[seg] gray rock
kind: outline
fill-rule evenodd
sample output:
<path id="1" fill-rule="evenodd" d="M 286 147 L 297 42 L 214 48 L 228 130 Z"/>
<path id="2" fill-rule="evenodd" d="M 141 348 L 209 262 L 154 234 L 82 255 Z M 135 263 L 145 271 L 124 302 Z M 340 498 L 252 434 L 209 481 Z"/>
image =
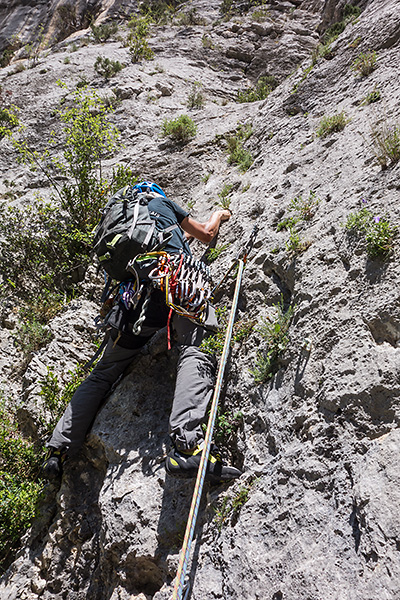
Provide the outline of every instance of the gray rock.
<path id="1" fill-rule="evenodd" d="M 204 490 L 191 557 L 191 599 L 196 600 L 321 600 L 392 600 L 399 597 L 399 481 L 397 463 L 400 412 L 399 367 L 400 324 L 398 238 L 392 256 L 385 261 L 368 258 L 364 241 L 344 228 L 348 215 L 363 206 L 399 225 L 398 164 L 382 170 L 374 155 L 370 126 L 379 121 L 399 124 L 399 0 L 365 1 L 359 19 L 347 26 L 333 46 L 333 56 L 311 63 L 311 53 L 325 28 L 341 18 L 346 1 L 269 2 L 266 20 L 256 24 L 250 12 L 221 22 L 218 7 L 196 0 L 192 4 L 208 25 L 184 28 L 169 24 L 155 29 L 149 43 L 157 52 L 157 62 L 130 63 L 127 49 L 114 42 L 101 45 L 102 54 L 127 63 L 111 88 L 122 101 L 112 119 L 123 131 L 124 146 L 105 162 L 105 173 L 122 160 L 141 177 L 155 179 L 173 199 L 189 209 L 195 218 L 204 221 L 215 208 L 225 183 L 232 187 L 229 195 L 233 218 L 221 228 L 216 246 L 227 246 L 211 267 L 216 281 L 223 277 L 256 223 L 260 230 L 245 270 L 236 326 L 249 320 L 255 325 L 248 337 L 233 344 L 222 404 L 225 416 L 242 412 L 239 429 L 221 444 L 224 457 L 245 471 L 233 485 Z M 168 418 L 173 392 L 177 352 L 168 352 L 163 331 L 137 359 L 103 407 L 79 456 L 67 462 L 60 490 L 49 489 L 39 517 L 25 536 L 19 552 L 0 582 L 0 598 L 42 600 L 67 597 L 71 600 L 170 598 L 194 484 L 167 478 L 162 464 L 169 447 Z M 50 367 L 65 384 L 70 370 L 91 356 L 96 302 L 82 298 L 71 303 L 50 324 L 54 339 L 31 359 L 21 375 L 11 369 L 22 357 L 12 342 L 13 302 L 3 305 L 0 344 L 0 366 L 8 400 L 17 403 L 25 430 L 37 434 L 41 381 Z M 7 70 L 0 71 L 0 84 L 16 98 L 29 136 L 39 148 L 49 128 L 57 127 L 51 115 L 65 92 L 54 86 L 54 72 L 73 90 L 83 74 L 100 86 L 93 68 L 100 46 L 91 44 L 73 53 L 74 64 L 63 63 L 65 50 L 44 55 L 41 69 L 6 76 Z M 251 372 L 266 343 L 258 327 L 274 318 L 279 300 L 296 307 L 288 344 L 271 379 L 257 385 Z M 160 142 L 162 122 L 186 112 L 187 97 L 195 81 L 201 82 L 206 93 L 203 110 L 190 112 L 199 131 L 187 147 Z M 14 150 L 5 138 L 1 139 L 0 178 L 17 180 L 23 203 L 31 197 L 30 172 L 16 163 Z M 296 224 L 303 252 L 290 252 L 291 232 L 276 226 L 293 214 L 293 198 L 308 199 L 311 190 L 318 200 L 313 217 Z M 245 174 L 228 162 L 226 136 L 235 134 L 239 123 L 251 123 L 253 133 L 243 146 L 255 159 Z M 275 75 L 280 84 L 263 102 L 236 104 L 237 93 L 265 73 Z M 349 120 L 343 130 L 323 139 L 315 136 L 322 117 L 343 111 Z M 366 78 L 357 77 L 350 67 L 360 53 L 376 48 L 379 66 Z M 4 8 L 8 33 L 27 9 L 15 1 Z M 99 3 L 103 17 L 136 7 L 134 2 Z M 97 297 L 101 282 L 91 270 L 86 279 L 86 298 Z M 28 39 L 43 4 L 30 11 L 31 24 L 21 17 L 23 35 Z M 360 104 L 373 88 L 381 90 L 381 100 L 373 105 Z M 235 281 L 227 280 L 221 302 L 230 305 Z M 200 257 L 205 247 L 194 243 L 193 252 Z"/>

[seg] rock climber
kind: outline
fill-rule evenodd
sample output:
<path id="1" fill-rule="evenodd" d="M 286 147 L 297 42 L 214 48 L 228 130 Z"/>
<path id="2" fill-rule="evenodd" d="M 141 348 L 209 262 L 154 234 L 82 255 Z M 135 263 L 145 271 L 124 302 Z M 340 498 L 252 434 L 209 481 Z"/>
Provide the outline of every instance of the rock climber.
<path id="1" fill-rule="evenodd" d="M 162 291 L 154 288 L 151 293 L 139 335 L 135 335 L 132 330 L 142 312 L 143 296 L 136 307 L 128 309 L 120 300 L 114 308 L 108 322 L 111 332 L 103 355 L 89 375 L 77 389 L 48 442 L 49 454 L 42 467 L 42 475 L 49 480 L 61 477 L 63 462 L 78 452 L 81 447 L 98 411 L 115 383 L 131 363 L 133 359 L 156 332 L 167 325 L 169 311 Z M 178 477 L 189 478 L 196 476 L 204 443 L 202 426 L 208 405 L 213 393 L 216 359 L 200 349 L 202 341 L 217 330 L 218 325 L 213 305 L 207 304 L 205 321 L 200 324 L 174 312 L 171 326 L 179 351 L 175 390 L 169 422 L 169 432 L 173 446 L 166 458 L 165 466 L 168 474 Z M 172 228 L 172 236 L 164 249 L 169 254 L 180 253 L 192 255 L 188 241 L 191 237 L 208 244 L 216 235 L 222 223 L 229 220 L 231 212 L 225 209 L 214 211 L 206 222 L 201 223 L 193 219 L 188 212 L 169 199 L 158 185 L 151 182 L 143 182 L 137 185 L 138 190 L 152 196 L 147 208 L 159 228 Z M 224 464 L 216 448 L 212 446 L 207 467 L 207 478 L 212 484 L 227 481 L 241 476 L 241 471 L 235 467 Z"/>

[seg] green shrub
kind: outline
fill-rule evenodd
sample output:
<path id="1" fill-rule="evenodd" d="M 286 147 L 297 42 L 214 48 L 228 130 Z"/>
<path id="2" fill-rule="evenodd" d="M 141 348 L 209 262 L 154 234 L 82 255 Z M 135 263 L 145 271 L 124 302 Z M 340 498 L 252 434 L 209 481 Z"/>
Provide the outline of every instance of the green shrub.
<path id="1" fill-rule="evenodd" d="M 277 372 L 279 364 L 279 359 L 285 351 L 290 342 L 289 329 L 294 313 L 294 309 L 291 305 L 286 311 L 284 307 L 283 298 L 281 298 L 280 303 L 274 305 L 275 311 L 275 316 L 264 319 L 262 319 L 262 324 L 258 329 L 266 347 L 263 350 L 258 352 L 255 367 L 250 371 L 253 376 L 256 384 L 263 383 L 269 379 Z"/>
<path id="2" fill-rule="evenodd" d="M 118 23 L 113 22 L 111 23 L 104 23 L 97 26 L 93 24 L 90 26 L 92 34 L 96 43 L 104 43 L 117 33 L 118 29 Z"/>
<path id="3" fill-rule="evenodd" d="M 393 249 L 394 239 L 397 234 L 397 228 L 391 224 L 387 216 L 379 216 L 375 215 L 364 206 L 356 212 L 349 214 L 345 226 L 348 231 L 356 234 L 360 237 L 364 239 L 368 256 L 372 258 L 380 258 L 385 259 L 392 253 Z"/>
<path id="4" fill-rule="evenodd" d="M 40 52 L 44 49 L 45 45 L 44 38 L 44 25 L 40 24 L 35 36 L 35 40 L 32 42 L 25 45 L 25 51 L 27 55 L 28 59 L 28 64 L 29 68 L 34 68 L 39 62 Z"/>
<path id="5" fill-rule="evenodd" d="M 324 138 L 331 134 L 331 133 L 338 132 L 344 129 L 344 128 L 349 121 L 347 120 L 344 112 L 343 111 L 340 113 L 338 113 L 331 116 L 326 116 L 322 119 L 316 132 L 316 135 L 319 137 Z"/>
<path id="6" fill-rule="evenodd" d="M 352 63 L 352 69 L 363 77 L 368 75 L 374 71 L 377 67 L 376 60 L 377 62 L 377 56 L 375 51 L 371 51 L 366 53 L 361 53 L 356 60 Z"/>
<path id="7" fill-rule="evenodd" d="M 380 101 L 381 97 L 381 93 L 379 89 L 375 87 L 372 91 L 367 94 L 363 100 L 362 99 L 361 105 L 367 105 Z"/>
<path id="8" fill-rule="evenodd" d="M 214 248 L 208 248 L 207 253 L 207 261 L 209 264 L 213 262 L 218 259 L 221 254 L 229 247 L 229 244 L 223 244 L 225 245 L 217 246 Z"/>
<path id="9" fill-rule="evenodd" d="M 34 442 L 24 437 L 19 430 L 15 416 L 6 406 L 4 400 L 0 398 L 0 568 L 6 568 L 19 546 L 21 537 L 29 527 L 37 514 L 44 482 L 39 479 L 41 465 L 45 458 L 47 451 L 40 442 Z M 50 434 L 63 412 L 71 397 L 86 375 L 82 366 L 78 365 L 75 370 L 68 372 L 66 385 L 62 387 L 54 373 L 50 369 L 42 381 L 40 394 L 43 401 L 44 408 L 41 412 L 40 420 L 43 428 L 43 437 Z"/>
<path id="10" fill-rule="evenodd" d="M 188 96 L 187 105 L 188 109 L 198 109 L 203 108 L 205 100 L 204 101 L 203 85 L 199 82 L 195 82 L 192 84 L 192 88 Z"/>
<path id="11" fill-rule="evenodd" d="M 274 76 L 267 75 L 260 77 L 255 86 L 242 91 L 239 91 L 237 97 L 237 102 L 241 103 L 258 101 L 264 99 L 276 88 L 278 84 Z"/>
<path id="12" fill-rule="evenodd" d="M 191 8 L 184 12 L 180 12 L 177 14 L 178 24 L 184 27 L 194 26 L 199 25 L 205 25 L 206 23 L 205 19 L 199 15 L 196 8 Z"/>
<path id="13" fill-rule="evenodd" d="M 270 11 L 266 9 L 261 8 L 254 11 L 253 12 L 251 16 L 252 19 L 257 22 L 262 22 L 266 20 L 267 18 L 271 16 L 271 15 Z"/>
<path id="14" fill-rule="evenodd" d="M 219 405 L 215 422 L 214 439 L 216 444 L 221 446 L 226 447 L 230 444 L 232 439 L 236 434 L 243 421 L 243 416 L 242 412 L 238 411 L 234 413 L 232 412 L 223 412 Z"/>
<path id="15" fill-rule="evenodd" d="M 296 222 L 299 220 L 308 221 L 312 219 L 317 209 L 320 200 L 316 196 L 316 192 L 310 189 L 308 197 L 304 198 L 301 194 L 292 199 L 289 207 L 289 211 L 295 213 L 296 217 Z"/>
<path id="16" fill-rule="evenodd" d="M 52 334 L 48 327 L 35 318 L 23 321 L 14 335 L 15 344 L 19 347 L 25 357 L 27 357 L 32 353 L 45 346 L 52 340 Z"/>
<path id="17" fill-rule="evenodd" d="M 107 121 L 107 109 L 104 103 L 94 91 L 79 90 L 74 93 L 72 105 L 56 111 L 62 123 L 62 132 L 56 135 L 53 131 L 45 148 L 39 151 L 30 147 L 27 141 L 13 136 L 13 141 L 21 160 L 33 170 L 39 169 L 51 186 L 53 194 L 49 203 L 38 197 L 33 200 L 31 205 L 19 208 L 14 206 L 0 205 L 0 238 L 1 242 L 0 267 L 5 284 L 1 289 L 2 293 L 13 293 L 28 303 L 52 295 L 70 294 L 83 278 L 86 269 L 91 260 L 92 242 L 92 232 L 99 219 L 99 211 L 105 203 L 107 197 L 123 180 L 130 181 L 134 178 L 131 170 L 121 166 L 115 170 L 110 182 L 102 177 L 102 167 L 103 157 L 111 155 L 118 146 L 119 131 Z"/>
<path id="18" fill-rule="evenodd" d="M 375 125 L 372 129 L 371 134 L 374 153 L 377 160 L 383 169 L 386 169 L 390 165 L 396 164 L 400 159 L 400 126 L 396 125 L 389 125 L 385 123 L 381 126 Z"/>
<path id="19" fill-rule="evenodd" d="M 231 11 L 233 6 L 234 0 L 222 0 L 222 2 L 220 6 L 220 12 L 224 15 L 228 15 Z"/>
<path id="20" fill-rule="evenodd" d="M 83 365 L 78 364 L 75 370 L 68 372 L 67 377 L 68 381 L 64 387 L 61 386 L 56 375 L 49 368 L 45 377 L 41 382 L 41 387 L 40 396 L 42 397 L 46 413 L 46 418 L 42 417 L 42 423 L 48 431 L 52 431 L 60 418 L 76 390 L 85 378 L 87 374 L 84 370 Z"/>
<path id="21" fill-rule="evenodd" d="M 320 58 L 330 58 L 332 54 L 332 49 L 330 43 L 322 44 L 321 43 L 317 45 L 317 46 L 312 52 L 312 58 L 311 58 L 313 67 L 317 63 Z"/>
<path id="22" fill-rule="evenodd" d="M 310 190 L 308 197 L 304 198 L 300 195 L 292 199 L 288 208 L 288 212 L 292 213 L 292 216 L 286 218 L 279 222 L 277 226 L 277 231 L 285 230 L 289 230 L 289 238 L 285 245 L 287 251 L 292 255 L 296 255 L 307 250 L 311 243 L 308 241 L 302 240 L 299 232 L 297 228 L 298 224 L 312 219 L 316 212 L 319 201 L 314 190 Z"/>
<path id="23" fill-rule="evenodd" d="M 0 471 L 0 567 L 7 568 L 13 553 L 18 549 L 21 537 L 29 527 L 37 513 L 38 504 L 43 485 L 35 481 L 21 481 L 18 477 L 9 475 Z"/>
<path id="24" fill-rule="evenodd" d="M 246 341 L 254 329 L 256 322 L 255 320 L 248 320 L 244 319 L 246 320 L 241 320 L 235 323 L 233 329 L 233 342 L 241 344 Z"/>
<path id="25" fill-rule="evenodd" d="M 197 131 L 197 127 L 193 120 L 189 116 L 185 115 L 175 118 L 177 119 L 169 120 L 165 119 L 162 128 L 162 134 L 164 137 L 168 136 L 175 141 L 181 143 L 186 143 L 195 136 Z"/>
<path id="26" fill-rule="evenodd" d="M 297 255 L 307 250 L 311 244 L 311 242 L 307 240 L 302 239 L 299 232 L 295 226 L 296 225 L 290 224 L 288 227 L 289 234 L 289 238 L 285 245 L 287 252 L 293 256 Z"/>
<path id="27" fill-rule="evenodd" d="M 227 306 L 221 306 L 216 308 L 216 315 L 218 320 L 219 326 L 219 330 L 214 334 L 210 335 L 202 341 L 200 348 L 201 351 L 207 354 L 214 355 L 218 355 L 222 354 L 223 349 L 224 345 L 225 337 L 228 321 Z"/>
<path id="28" fill-rule="evenodd" d="M 106 57 L 98 56 L 94 64 L 94 68 L 98 74 L 102 76 L 106 79 L 108 79 L 115 75 L 123 69 L 124 65 L 117 61 L 112 60 Z"/>
<path id="29" fill-rule="evenodd" d="M 19 125 L 19 120 L 17 114 L 17 108 L 13 106 L 9 108 L 0 108 L 0 141 L 3 137 L 11 135 L 11 130 Z"/>
<path id="30" fill-rule="evenodd" d="M 207 34 L 203 34 L 202 39 L 202 44 L 203 48 L 208 49 L 213 49 L 215 48 L 215 44 L 213 43 L 211 39 Z"/>
<path id="31" fill-rule="evenodd" d="M 240 487 L 238 491 L 233 497 L 229 495 L 225 496 L 215 512 L 214 521 L 217 527 L 218 531 L 221 531 L 223 526 L 229 522 L 234 525 L 237 522 L 241 509 L 249 499 L 249 495 L 252 487 L 256 482 L 258 480 L 255 480 Z"/>
<path id="32" fill-rule="evenodd" d="M 217 202 L 217 206 L 221 207 L 223 209 L 230 209 L 231 199 L 229 196 L 232 190 L 233 186 L 234 185 L 228 184 L 224 184 L 223 188 L 222 188 L 221 192 L 218 193 L 219 201 Z"/>
<path id="33" fill-rule="evenodd" d="M 6 568 L 15 552 L 18 548 L 21 536 L 31 524 L 37 512 L 37 507 L 43 484 L 37 479 L 40 467 L 44 457 L 44 452 L 42 448 L 31 441 L 23 438 L 18 429 L 14 416 L 7 411 L 3 399 L 0 404 L 0 568 Z"/>
<path id="34" fill-rule="evenodd" d="M 244 172 L 248 170 L 253 162 L 253 158 L 250 152 L 245 149 L 243 145 L 252 134 L 252 125 L 241 125 L 238 126 L 235 135 L 227 135 L 226 139 L 228 146 L 228 163 L 237 165 L 240 171 Z"/>
<path id="35" fill-rule="evenodd" d="M 153 22 L 158 25 L 165 25 L 172 22 L 172 20 L 176 12 L 176 8 L 183 3 L 178 0 L 148 0 L 139 3 L 139 10 L 142 16 L 146 18 L 148 21 Z"/>
<path id="36" fill-rule="evenodd" d="M 147 38 L 149 34 L 150 25 L 151 21 L 149 17 L 146 16 L 142 17 L 134 17 L 129 21 L 130 32 L 127 39 L 132 62 L 136 63 L 143 59 L 144 60 L 152 60 L 154 57 L 154 53 L 148 44 Z"/>
<path id="37" fill-rule="evenodd" d="M 9 48 L 8 48 L 4 50 L 0 56 L 0 68 L 3 68 L 9 65 L 12 59 L 15 52 L 15 51 Z"/>
<path id="38" fill-rule="evenodd" d="M 220 355 L 223 350 L 225 340 L 226 330 L 228 323 L 228 314 L 226 306 L 216 308 L 216 314 L 220 328 L 216 334 L 211 335 L 202 342 L 200 349 L 207 354 L 216 355 Z M 255 321 L 240 320 L 233 324 L 232 339 L 232 343 L 237 343 L 241 344 L 246 340 L 253 330 L 255 325 Z"/>

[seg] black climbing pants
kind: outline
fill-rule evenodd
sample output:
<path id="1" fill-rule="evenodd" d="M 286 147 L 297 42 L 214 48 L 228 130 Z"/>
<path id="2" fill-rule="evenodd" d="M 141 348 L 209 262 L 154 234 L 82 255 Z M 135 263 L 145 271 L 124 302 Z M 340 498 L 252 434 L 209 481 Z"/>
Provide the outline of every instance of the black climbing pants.
<path id="1" fill-rule="evenodd" d="M 169 425 L 169 433 L 177 448 L 184 450 L 193 448 L 203 437 L 201 425 L 213 392 L 215 373 L 215 358 L 199 350 L 201 342 L 218 328 L 214 308 L 209 305 L 207 317 L 204 326 L 195 323 L 184 317 L 174 314 L 172 320 L 172 328 L 179 350 L 176 384 Z M 54 431 L 47 445 L 56 449 L 65 449 L 70 457 L 80 449 L 100 407 L 109 393 L 113 385 L 124 372 L 141 349 L 160 327 L 147 327 L 145 321 L 140 335 L 135 337 L 135 348 L 123 347 L 110 338 L 102 357 L 89 375 L 76 391 Z"/>

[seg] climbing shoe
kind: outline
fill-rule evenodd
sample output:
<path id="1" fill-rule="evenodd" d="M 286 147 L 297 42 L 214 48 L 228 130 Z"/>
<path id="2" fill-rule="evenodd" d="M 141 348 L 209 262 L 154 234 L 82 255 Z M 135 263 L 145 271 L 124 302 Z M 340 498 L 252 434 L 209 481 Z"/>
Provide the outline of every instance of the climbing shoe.
<path id="1" fill-rule="evenodd" d="M 182 478 L 192 478 L 196 477 L 201 458 L 203 444 L 196 446 L 193 450 L 187 451 L 180 451 L 175 448 L 167 455 L 165 467 L 168 474 L 175 477 Z M 209 456 L 206 475 L 206 479 L 212 484 L 216 484 L 229 481 L 238 478 L 242 473 L 239 469 L 223 464 L 217 448 L 212 445 Z"/>
<path id="2" fill-rule="evenodd" d="M 41 468 L 41 476 L 48 480 L 55 480 L 61 477 L 62 474 L 63 464 L 66 458 L 65 451 L 52 448 L 50 448 L 50 452 L 48 456 L 44 462 Z"/>

